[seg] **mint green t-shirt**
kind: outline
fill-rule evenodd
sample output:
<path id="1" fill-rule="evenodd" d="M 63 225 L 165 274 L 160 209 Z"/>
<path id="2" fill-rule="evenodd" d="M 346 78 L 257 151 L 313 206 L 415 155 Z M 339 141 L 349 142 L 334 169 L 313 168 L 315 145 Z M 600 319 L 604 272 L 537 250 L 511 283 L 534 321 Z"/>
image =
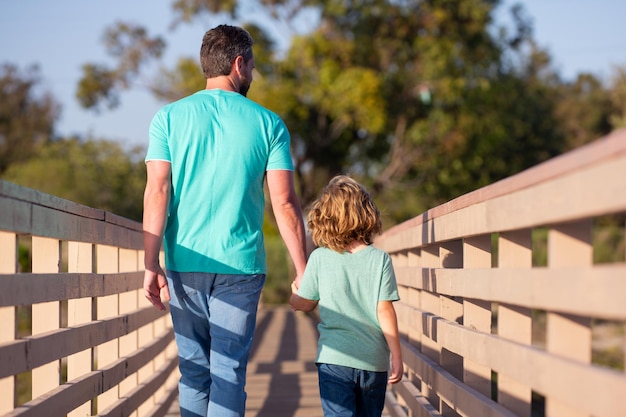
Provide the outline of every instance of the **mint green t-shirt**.
<path id="1" fill-rule="evenodd" d="M 319 300 L 318 304 L 321 321 L 318 327 L 320 335 L 316 362 L 344 366 L 367 371 L 387 371 L 389 367 L 390 351 L 377 318 L 377 306 L 379 301 L 395 301 L 399 299 L 394 271 L 390 257 L 387 253 L 370 245 L 355 253 L 341 253 L 325 248 L 318 248 L 311 253 L 297 295 L 310 300 Z"/>
<path id="2" fill-rule="evenodd" d="M 285 124 L 276 114 L 237 93 L 221 90 L 203 90 L 165 106 L 155 114 L 149 129 L 150 140 L 145 160 L 163 160 L 171 163 L 171 194 L 168 217 L 164 237 L 165 261 L 167 269 L 182 272 L 202 272 L 232 274 L 246 274 L 267 273 L 262 229 L 265 207 L 263 187 L 266 170 L 294 170 L 290 152 L 290 136 Z"/>

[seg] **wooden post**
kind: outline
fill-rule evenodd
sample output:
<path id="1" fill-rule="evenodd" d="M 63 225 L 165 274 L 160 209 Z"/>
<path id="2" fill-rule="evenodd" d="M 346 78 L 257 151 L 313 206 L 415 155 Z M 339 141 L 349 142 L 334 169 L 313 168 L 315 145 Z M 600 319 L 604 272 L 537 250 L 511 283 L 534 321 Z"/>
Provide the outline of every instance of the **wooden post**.
<path id="1" fill-rule="evenodd" d="M 463 266 L 465 269 L 476 268 L 491 268 L 491 235 L 483 235 L 464 239 L 463 244 Z M 491 322 L 492 318 L 491 305 L 489 301 L 465 298 L 463 301 L 463 325 L 480 332 L 490 334 L 491 332 Z M 491 368 L 474 362 L 466 358 L 464 362 L 464 370 L 463 379 L 465 383 L 487 397 L 491 399 Z"/>
<path id="2" fill-rule="evenodd" d="M 17 249 L 18 251 L 17 237 L 15 233 L 0 231 L 0 264 L 0 273 L 13 274 L 17 273 Z M 15 340 L 16 336 L 16 308 L 13 306 L 0 307 L 0 322 L 3 324 L 0 327 L 0 344 Z M 14 409 L 16 402 L 15 379 L 14 375 L 0 379 L 0 414 L 4 414 Z"/>
<path id="3" fill-rule="evenodd" d="M 532 268 L 532 234 L 530 229 L 500 233 L 498 241 L 498 268 L 502 269 L 511 268 Z M 502 303 L 498 308 L 498 320 L 497 329 L 499 337 L 530 346 L 532 342 L 532 322 L 531 309 Z M 498 393 L 498 402 L 521 417 L 530 417 L 532 393 L 530 388 L 521 384 L 511 376 L 499 372 L 497 381 Z M 518 366 L 525 366 L 523 363 Z"/>
<path id="4" fill-rule="evenodd" d="M 61 260 L 61 243 L 58 239 L 34 236 L 32 238 L 32 273 L 59 273 Z M 60 301 L 52 301 L 32 305 L 32 334 L 35 335 L 58 329 L 60 328 Z M 33 399 L 45 394 L 50 391 L 59 386 L 61 374 L 61 363 L 59 359 L 36 368 L 32 372 L 32 395 Z"/>
<path id="5" fill-rule="evenodd" d="M 436 340 L 436 320 L 433 320 L 433 316 L 439 316 L 441 304 L 437 295 L 428 290 L 421 290 L 419 300 L 419 305 L 422 312 L 422 319 L 420 324 L 421 330 L 421 352 L 435 362 L 439 363 L 441 349 Z M 440 264 L 439 259 L 439 245 L 430 245 L 423 247 L 421 251 L 422 257 L 422 280 L 430 279 L 427 273 L 430 268 L 438 268 Z M 432 404 L 439 404 L 439 398 L 437 394 L 437 387 L 432 387 L 425 383 L 421 383 L 421 394 Z"/>
<path id="6" fill-rule="evenodd" d="M 96 269 L 97 273 L 117 273 L 119 270 L 119 256 L 117 247 L 101 245 L 96 245 Z M 103 368 L 117 360 L 119 357 L 119 351 L 118 340 L 112 340 L 96 346 L 96 362 L 98 370 Z M 114 317 L 118 315 L 119 295 L 115 294 L 109 296 L 99 297 L 96 302 L 97 305 L 96 318 L 98 320 Z M 98 412 L 102 411 L 117 401 L 119 397 L 118 385 L 98 396 L 97 403 Z"/>
<path id="7" fill-rule="evenodd" d="M 68 242 L 68 272 L 73 273 L 89 273 L 93 272 L 94 258 L 94 248 L 92 244 L 79 242 Z M 69 327 L 91 322 L 92 320 L 92 297 L 68 300 L 68 325 Z M 67 372 L 69 382 L 92 371 L 93 363 L 93 354 L 92 349 L 87 349 L 68 357 Z M 75 417 L 91 415 L 91 400 L 76 408 L 69 413 L 67 417 Z"/>
<path id="8" fill-rule="evenodd" d="M 133 272 L 138 270 L 137 250 L 119 249 L 119 272 Z M 138 300 L 139 290 L 134 290 L 119 294 L 119 314 L 124 314 L 131 313 L 137 310 L 138 306 Z M 121 358 L 131 354 L 138 349 L 138 335 L 137 331 L 133 331 L 119 338 L 119 354 Z M 119 393 L 121 399 L 125 396 L 138 385 L 138 376 L 136 372 L 135 374 L 129 376 L 119 384 Z M 129 417 L 137 417 L 137 409 Z"/>
<path id="9" fill-rule="evenodd" d="M 587 364 L 591 363 L 592 342 L 591 321 L 590 317 L 581 317 L 555 312 L 547 312 L 546 349 L 550 353 Z M 592 219 L 585 220 L 557 225 L 549 230 L 548 237 L 548 268 L 587 267 L 593 264 L 592 232 Z M 546 417 L 581 417 L 587 415 L 553 398 L 546 398 Z"/>

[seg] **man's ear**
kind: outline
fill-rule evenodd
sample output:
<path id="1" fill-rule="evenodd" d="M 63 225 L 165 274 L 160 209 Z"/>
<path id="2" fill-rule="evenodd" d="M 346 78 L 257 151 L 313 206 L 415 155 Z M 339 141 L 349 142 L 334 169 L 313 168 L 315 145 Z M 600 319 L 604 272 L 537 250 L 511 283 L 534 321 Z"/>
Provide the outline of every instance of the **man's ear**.
<path id="1" fill-rule="evenodd" d="M 244 56 L 238 55 L 235 59 L 233 63 L 233 67 L 232 67 L 231 71 L 235 71 L 239 76 L 243 70 L 244 65 L 245 67 L 245 63 L 243 57 Z"/>

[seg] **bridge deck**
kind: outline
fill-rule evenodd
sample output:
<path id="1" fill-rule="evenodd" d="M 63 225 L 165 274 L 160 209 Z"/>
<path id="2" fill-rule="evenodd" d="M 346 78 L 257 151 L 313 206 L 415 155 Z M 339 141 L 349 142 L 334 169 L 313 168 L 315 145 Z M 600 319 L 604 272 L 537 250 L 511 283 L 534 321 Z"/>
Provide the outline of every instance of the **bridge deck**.
<path id="1" fill-rule="evenodd" d="M 317 383 L 317 372 L 314 362 L 317 346 L 317 332 L 315 320 L 303 313 L 295 313 L 285 306 L 264 307 L 259 311 L 255 341 L 252 348 L 250 362 L 248 366 L 247 399 L 246 417 L 323 417 Z M 180 417 L 177 402 L 175 402 L 166 417 Z"/>

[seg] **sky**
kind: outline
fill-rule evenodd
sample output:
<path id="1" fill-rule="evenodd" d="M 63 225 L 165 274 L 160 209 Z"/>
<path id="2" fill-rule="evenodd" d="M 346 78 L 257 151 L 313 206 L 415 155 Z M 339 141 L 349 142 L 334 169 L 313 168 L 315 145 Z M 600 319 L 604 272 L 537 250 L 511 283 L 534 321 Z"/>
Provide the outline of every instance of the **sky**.
<path id="1" fill-rule="evenodd" d="M 102 38 L 105 28 L 119 20 L 145 25 L 150 35 L 163 35 L 167 43 L 166 52 L 162 59 L 164 67 L 172 67 L 180 57 L 197 57 L 202 36 L 206 30 L 220 23 L 236 23 L 220 17 L 204 17 L 191 25 L 180 24 L 174 31 L 169 30 L 173 17 L 169 0 L 0 0 L 0 64 L 9 63 L 16 65 L 22 70 L 33 64 L 38 64 L 42 81 L 39 88 L 52 94 L 62 107 L 61 116 L 56 126 L 57 135 L 66 136 L 74 134 L 118 141 L 124 146 L 146 146 L 148 128 L 153 115 L 164 103 L 157 101 L 144 89 L 138 87 L 121 94 L 122 105 L 114 110 L 103 110 L 98 114 L 81 108 L 74 96 L 84 63 L 111 63 L 105 52 Z M 603 79 L 608 79 L 616 66 L 626 66 L 626 0 L 519 0 L 533 23 L 535 40 L 551 54 L 554 66 L 565 80 L 572 80 L 579 72 L 590 72 Z M 507 11 L 515 0 L 504 0 L 495 15 L 497 21 L 506 22 Z M 296 27 L 306 27 L 306 22 L 298 22 L 281 33 L 290 33 Z M 149 80 L 139 78 L 136 83 L 145 85 Z M 247 15 L 259 15 L 253 9 Z"/>

